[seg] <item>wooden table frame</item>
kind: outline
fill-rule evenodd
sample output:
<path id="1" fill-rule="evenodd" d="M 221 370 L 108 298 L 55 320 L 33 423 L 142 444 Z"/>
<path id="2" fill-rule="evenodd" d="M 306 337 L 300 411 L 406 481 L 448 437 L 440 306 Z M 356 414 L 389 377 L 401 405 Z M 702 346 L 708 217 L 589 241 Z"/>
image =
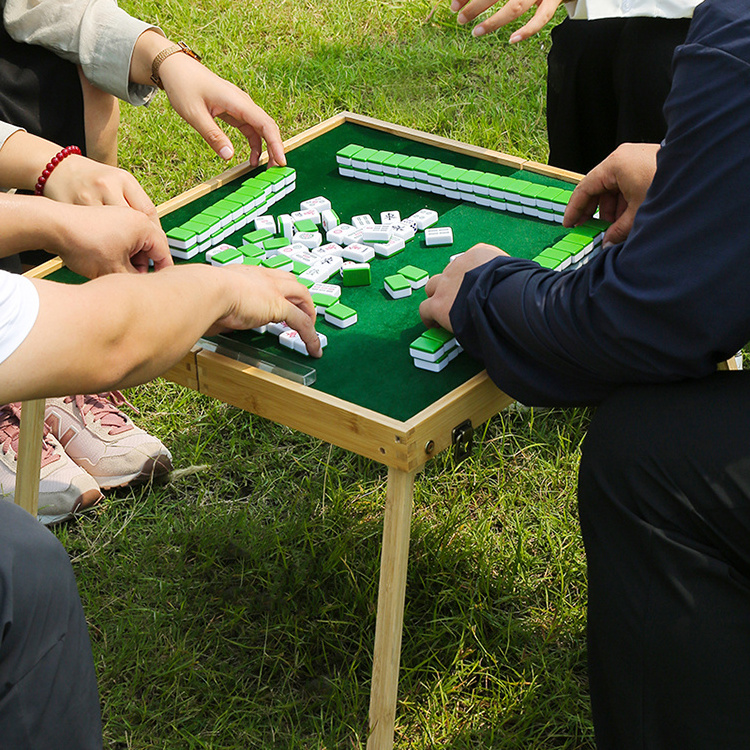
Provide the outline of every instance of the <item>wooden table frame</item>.
<path id="1" fill-rule="evenodd" d="M 427 461 L 455 443 L 454 429 L 466 423 L 476 427 L 489 419 L 514 400 L 496 388 L 484 371 L 478 374 L 407 421 L 400 421 L 225 357 L 196 347 L 163 376 L 171 381 L 374 460 L 388 467 L 369 716 L 368 750 L 389 750 L 393 745 L 414 480 Z M 494 163 L 576 182 L 580 175 L 374 119 L 344 112 L 285 142 L 287 152 L 348 121 L 458 153 L 474 156 Z M 35 515 L 37 511 L 44 400 L 24 402 L 19 450 L 16 502 Z M 250 169 L 248 163 L 233 168 L 159 206 L 160 217 L 246 173 Z M 63 265 L 57 258 L 28 273 L 40 279 Z"/>

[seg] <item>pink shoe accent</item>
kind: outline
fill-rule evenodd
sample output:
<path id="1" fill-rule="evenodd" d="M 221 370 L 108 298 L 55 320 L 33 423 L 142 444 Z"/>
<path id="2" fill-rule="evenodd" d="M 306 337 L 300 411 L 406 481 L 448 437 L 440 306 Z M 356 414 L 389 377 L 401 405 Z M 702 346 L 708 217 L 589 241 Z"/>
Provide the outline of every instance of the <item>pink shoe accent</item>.
<path id="1" fill-rule="evenodd" d="M 138 411 L 124 396 L 120 391 L 110 391 L 98 394 L 69 396 L 64 399 L 65 403 L 75 402 L 84 419 L 89 415 L 92 421 L 100 423 L 102 427 L 109 428 L 107 431 L 110 436 L 133 430 L 133 426 L 126 417 L 117 407 L 127 404 L 131 408 Z"/>
<path id="2" fill-rule="evenodd" d="M 5 455 L 11 451 L 17 459 L 18 447 L 20 435 L 21 403 L 15 402 L 0 407 L 0 443 L 0 447 Z M 49 437 L 50 431 L 46 423 L 43 428 L 43 441 L 41 463 L 42 468 L 61 459 L 60 455 L 55 451 L 55 447 Z"/>

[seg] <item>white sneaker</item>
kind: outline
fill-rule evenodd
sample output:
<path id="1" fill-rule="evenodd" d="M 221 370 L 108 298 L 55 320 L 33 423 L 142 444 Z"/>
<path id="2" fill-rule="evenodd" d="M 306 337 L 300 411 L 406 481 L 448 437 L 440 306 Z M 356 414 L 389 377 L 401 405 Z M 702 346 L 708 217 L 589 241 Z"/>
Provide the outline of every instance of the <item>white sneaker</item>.
<path id="1" fill-rule="evenodd" d="M 119 390 L 109 393 L 48 399 L 46 403 L 45 423 L 61 443 L 69 457 L 95 479 L 103 489 L 125 486 L 133 482 L 143 482 L 167 475 L 172 469 L 171 454 L 159 440 L 136 426 L 117 406 L 127 402 Z"/>
<path id="2" fill-rule="evenodd" d="M 45 428 L 43 439 L 38 509 L 38 520 L 47 526 L 71 518 L 75 512 L 91 507 L 103 497 L 95 479 L 71 460 L 55 437 Z M 18 442 L 20 434 L 20 403 L 0 406 L 0 495 L 14 502 L 15 496 Z"/>

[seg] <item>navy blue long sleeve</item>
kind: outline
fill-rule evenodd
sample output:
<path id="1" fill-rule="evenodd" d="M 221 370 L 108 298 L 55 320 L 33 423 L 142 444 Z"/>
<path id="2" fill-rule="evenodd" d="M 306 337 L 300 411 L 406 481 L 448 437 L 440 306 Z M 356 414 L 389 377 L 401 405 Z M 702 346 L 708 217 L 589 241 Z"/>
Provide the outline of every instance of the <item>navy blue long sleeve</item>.
<path id="1" fill-rule="evenodd" d="M 563 272 L 547 271 L 531 261 L 501 257 L 466 275 L 449 317 L 459 341 L 469 353 L 484 362 L 492 379 L 506 392 L 528 404 L 583 404 L 600 402 L 613 388 L 625 383 L 670 381 L 706 376 L 750 339 L 750 4 L 743 0 L 706 0 L 696 11 L 686 43 L 675 52 L 673 86 L 665 106 L 669 130 L 657 159 L 657 173 L 626 242 L 606 250 L 581 269 Z"/>

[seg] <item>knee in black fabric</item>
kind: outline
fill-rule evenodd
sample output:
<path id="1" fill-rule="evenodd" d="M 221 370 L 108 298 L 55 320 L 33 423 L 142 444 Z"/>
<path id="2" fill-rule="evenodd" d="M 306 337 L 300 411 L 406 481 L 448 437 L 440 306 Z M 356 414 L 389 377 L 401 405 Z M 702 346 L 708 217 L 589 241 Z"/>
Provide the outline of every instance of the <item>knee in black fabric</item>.
<path id="1" fill-rule="evenodd" d="M 699 380 L 668 384 L 626 387 L 615 393 L 599 407 L 583 446 L 579 478 L 579 509 L 584 536 L 592 538 L 605 521 L 615 527 L 621 527 L 625 517 L 636 518 L 668 535 L 686 535 L 694 544 L 710 547 L 750 580 L 750 561 L 745 553 L 747 535 L 750 531 L 750 426 L 746 417 L 750 407 L 750 372 L 720 372 Z"/>
<path id="2" fill-rule="evenodd" d="M 88 632 L 71 565 L 65 550 L 53 534 L 25 511 L 7 501 L 0 501 L 0 747 L 16 750 L 33 750 L 44 747 L 48 750 L 101 750 L 102 745 L 99 700 Z"/>
<path id="3" fill-rule="evenodd" d="M 5 634 L 0 646 L 0 656 L 4 653 L 5 646 L 12 646 L 17 632 L 38 636 L 40 650 L 66 631 L 70 610 L 80 606 L 75 579 L 67 553 L 54 535 L 20 507 L 3 500 L 0 504 L 0 626 Z M 47 623 L 37 617 L 40 611 L 60 615 Z"/>

